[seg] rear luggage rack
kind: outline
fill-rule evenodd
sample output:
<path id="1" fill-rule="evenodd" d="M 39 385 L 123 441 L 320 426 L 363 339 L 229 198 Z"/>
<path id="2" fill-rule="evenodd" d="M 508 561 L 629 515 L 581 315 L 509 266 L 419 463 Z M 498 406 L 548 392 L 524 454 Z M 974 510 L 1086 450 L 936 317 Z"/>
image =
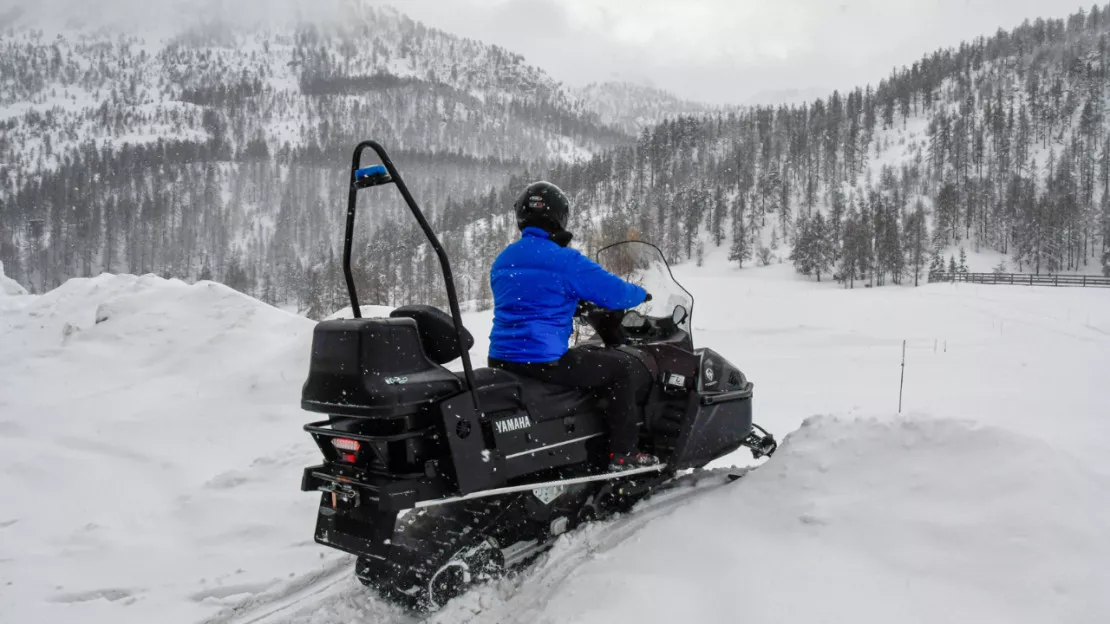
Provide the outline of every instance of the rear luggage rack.
<path id="1" fill-rule="evenodd" d="M 405 478 L 394 478 L 372 475 L 367 478 L 358 478 L 345 476 L 336 473 L 334 464 L 322 464 L 303 469 L 301 491 L 317 491 L 333 493 L 336 487 L 347 488 L 358 494 L 357 500 L 363 503 L 369 501 L 373 503 L 367 511 L 371 513 L 377 510 L 386 511 L 397 511 L 414 508 L 418 501 L 441 498 L 453 491 L 448 482 L 442 477 L 428 477 L 423 475 Z"/>
<path id="2" fill-rule="evenodd" d="M 325 437 L 338 437 L 361 441 L 382 443 L 395 442 L 413 438 L 420 438 L 434 430 L 435 426 L 429 426 L 424 428 L 397 434 L 387 435 L 360 434 L 333 430 L 328 428 L 336 423 L 330 420 L 326 420 L 307 424 L 303 428 L 306 432 Z"/>
<path id="3" fill-rule="evenodd" d="M 390 481 L 440 477 L 439 462 L 431 458 L 427 450 L 436 446 L 438 437 L 435 427 L 431 425 L 400 433 L 378 434 L 339 430 L 334 427 L 343 423 L 330 420 L 311 423 L 303 426 L 304 430 L 310 433 L 328 462 L 341 469 L 355 471 L 360 475 L 377 477 Z"/>

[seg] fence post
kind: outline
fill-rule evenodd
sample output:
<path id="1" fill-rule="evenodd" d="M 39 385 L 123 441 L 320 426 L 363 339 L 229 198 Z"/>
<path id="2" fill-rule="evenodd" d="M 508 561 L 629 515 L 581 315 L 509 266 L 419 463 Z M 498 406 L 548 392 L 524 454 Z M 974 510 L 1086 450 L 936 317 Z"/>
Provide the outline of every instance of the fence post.
<path id="1" fill-rule="evenodd" d="M 903 347 L 901 369 L 901 374 L 899 394 L 899 402 L 898 413 L 900 414 L 902 410 L 902 400 L 904 380 L 905 361 L 906 341 L 907 340 L 903 340 Z"/>

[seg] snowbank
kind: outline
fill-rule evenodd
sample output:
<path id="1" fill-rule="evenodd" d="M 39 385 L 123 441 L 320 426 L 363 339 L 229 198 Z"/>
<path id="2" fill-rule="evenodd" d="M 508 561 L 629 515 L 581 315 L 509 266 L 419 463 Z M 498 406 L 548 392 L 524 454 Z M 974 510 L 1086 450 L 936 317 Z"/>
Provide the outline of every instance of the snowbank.
<path id="1" fill-rule="evenodd" d="M 683 622 L 1007 622 L 1096 622 L 1110 612 L 1110 569 L 1103 564 L 1110 555 L 1110 504 L 1105 500 L 1110 481 L 1040 441 L 1001 430 L 960 421 L 913 417 L 892 422 L 816 417 L 789 436 L 776 457 L 735 484 L 709 492 L 644 525 L 636 534 L 615 544 L 583 539 L 539 568 L 517 595 L 508 602 L 483 609 L 480 617 L 445 613 L 439 622 L 604 623 L 619 619 L 647 624 Z M 572 571 L 554 563 L 571 551 L 595 550 L 593 556 L 581 556 Z"/>
<path id="2" fill-rule="evenodd" d="M 312 323 L 272 308 L 213 282 L 190 285 L 154 277 L 106 276 L 73 280 L 17 309 L 0 309 L 0 497 L 11 503 L 0 508 L 0 619 L 13 622 L 190 622 L 214 612 L 225 602 L 321 569 L 338 558 L 310 543 L 315 511 L 297 491 L 301 467 L 314 458 L 315 446 L 301 429 L 304 419 L 298 408 Z"/>
<path id="3" fill-rule="evenodd" d="M 16 296 L 27 295 L 28 293 L 21 285 L 12 279 L 7 277 L 4 272 L 4 267 L 2 262 L 0 262 L 0 296 Z"/>

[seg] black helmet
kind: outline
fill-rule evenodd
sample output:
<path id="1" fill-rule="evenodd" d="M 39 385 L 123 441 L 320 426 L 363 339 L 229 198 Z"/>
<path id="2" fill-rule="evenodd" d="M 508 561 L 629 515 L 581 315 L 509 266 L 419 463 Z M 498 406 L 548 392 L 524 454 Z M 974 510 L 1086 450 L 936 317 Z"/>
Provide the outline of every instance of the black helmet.
<path id="1" fill-rule="evenodd" d="M 518 197 L 514 205 L 518 228 L 522 230 L 529 226 L 539 227 L 551 233 L 555 233 L 565 230 L 569 216 L 570 204 L 569 200 L 563 191 L 555 185 L 545 181 L 537 181 L 529 185 Z"/>

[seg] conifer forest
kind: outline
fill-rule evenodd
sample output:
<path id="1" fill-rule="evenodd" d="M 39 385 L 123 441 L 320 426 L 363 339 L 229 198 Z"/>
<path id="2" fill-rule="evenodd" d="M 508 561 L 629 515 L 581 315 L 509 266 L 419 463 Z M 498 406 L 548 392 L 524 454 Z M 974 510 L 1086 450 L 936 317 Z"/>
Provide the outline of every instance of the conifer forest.
<path id="1" fill-rule="evenodd" d="M 270 31 L 198 26 L 166 41 L 76 31 L 52 37 L 30 29 L 0 29 L 0 259 L 7 274 L 38 293 L 72 278 L 115 272 L 215 280 L 274 304 L 290 305 L 316 319 L 347 305 L 340 267 L 351 151 L 360 139 L 383 142 L 447 248 L 465 305 L 482 310 L 491 304 L 487 270 L 498 252 L 518 236 L 510 205 L 532 179 L 550 179 L 571 195 L 573 244 L 585 252 L 630 236 L 656 243 L 673 263 L 698 262 L 719 249 L 737 269 L 786 261 L 812 280 L 834 280 L 848 287 L 923 284 L 933 272 L 966 270 L 966 252 L 990 250 L 1011 259 L 1000 271 L 1110 273 L 1110 7 L 1093 6 L 1062 20 L 1031 19 L 1016 27 L 931 53 L 877 81 L 802 104 L 722 108 L 685 102 L 659 91 L 612 84 L 569 90 L 509 51 L 435 31 L 390 10 L 367 11 L 363 23 Z M 353 264 L 363 303 L 390 305 L 415 302 L 445 305 L 438 263 L 393 190 L 374 190 L 361 203 Z"/>

